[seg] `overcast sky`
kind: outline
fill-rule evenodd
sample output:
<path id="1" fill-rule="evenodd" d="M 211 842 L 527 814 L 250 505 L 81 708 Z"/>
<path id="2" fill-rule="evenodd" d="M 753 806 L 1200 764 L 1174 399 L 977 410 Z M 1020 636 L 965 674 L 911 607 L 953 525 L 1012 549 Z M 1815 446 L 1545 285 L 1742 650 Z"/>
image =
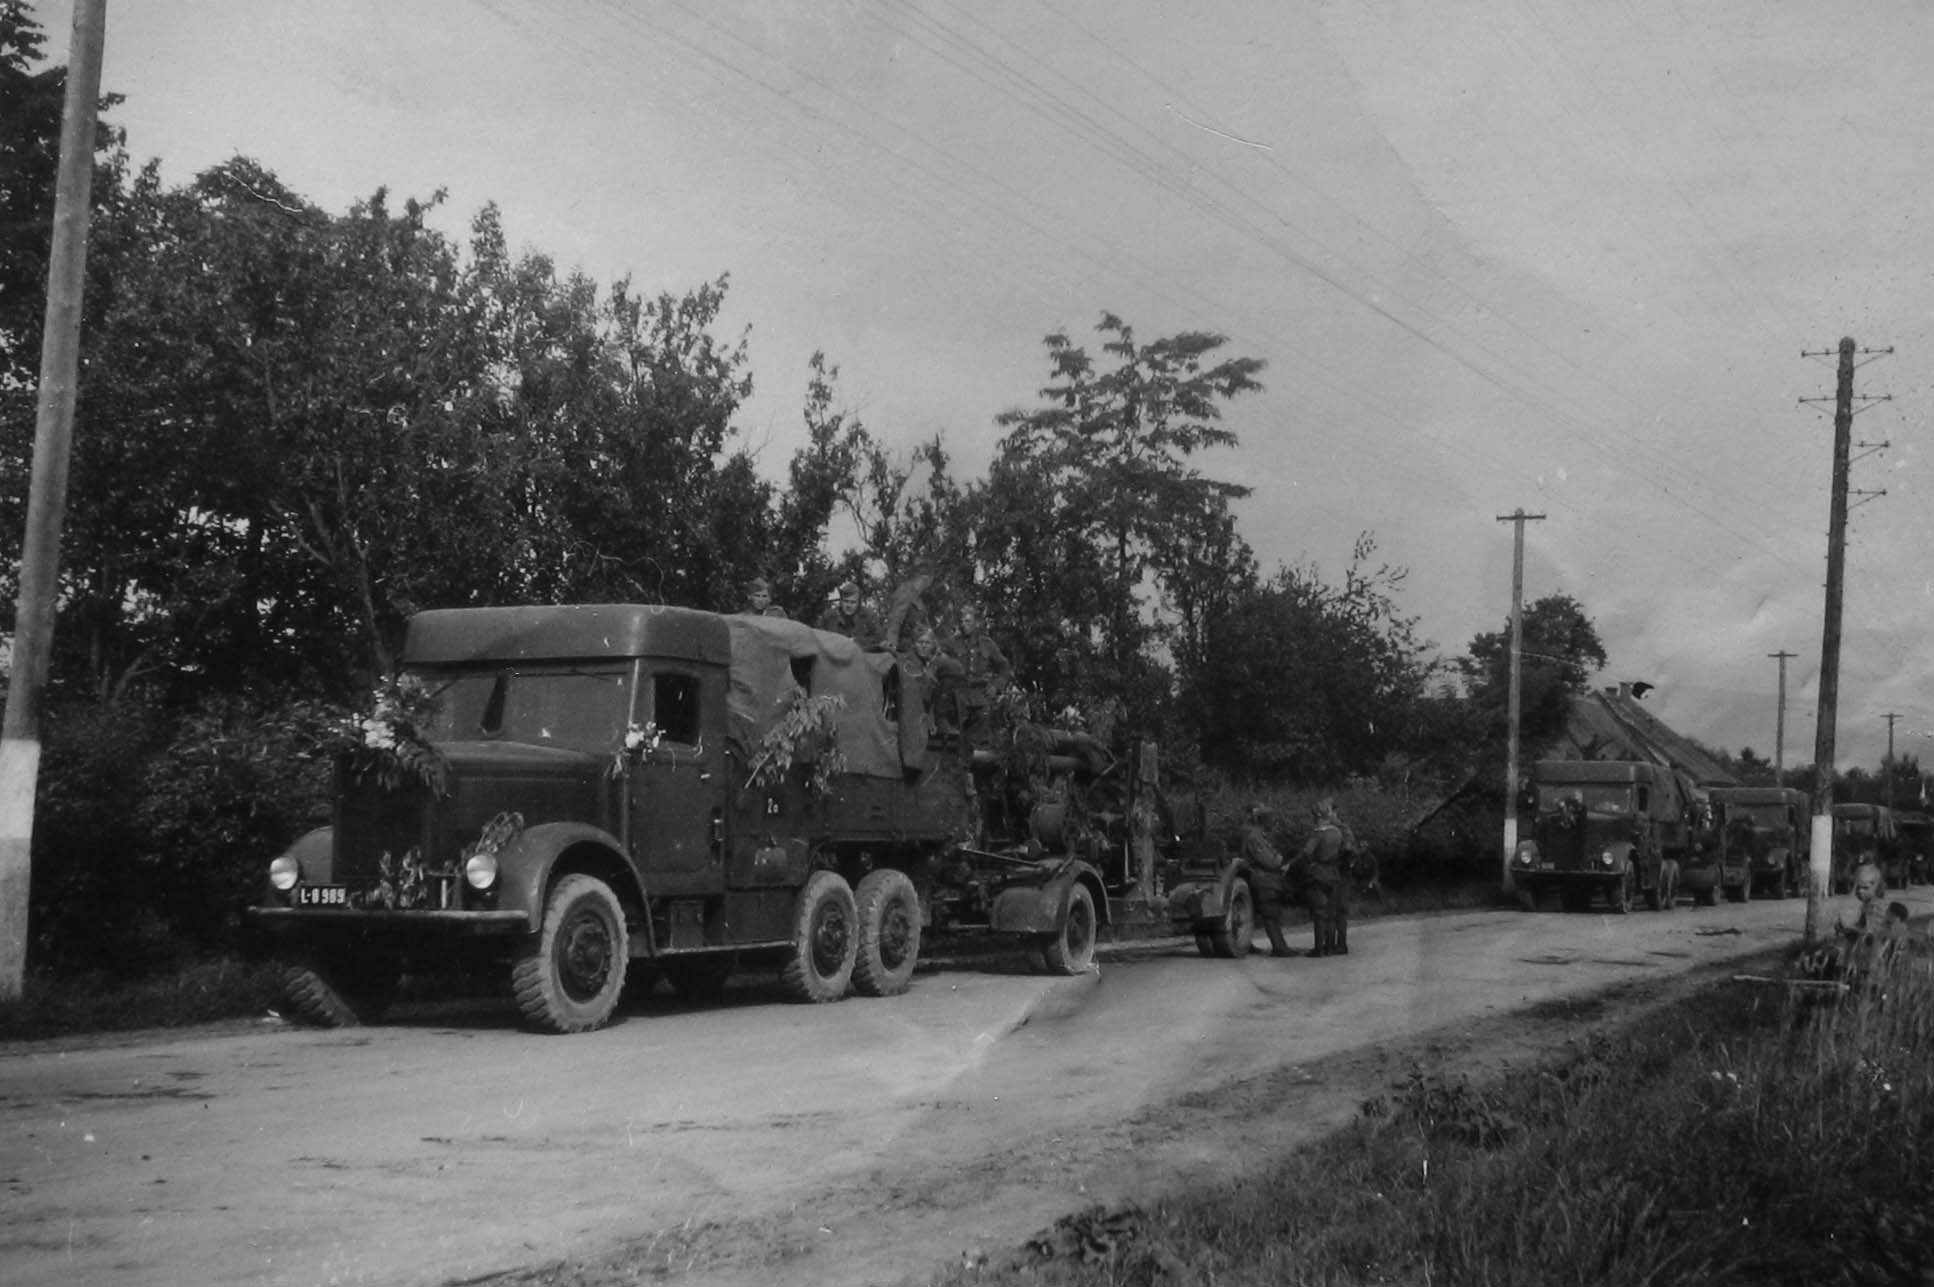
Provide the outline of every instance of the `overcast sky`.
<path id="1" fill-rule="evenodd" d="M 809 353 L 820 347 L 841 367 L 844 398 L 892 446 L 943 433 L 965 472 L 985 466 L 1000 410 L 1029 402 L 1048 374 L 1040 338 L 1118 312 L 1144 337 L 1207 328 L 1268 365 L 1265 391 L 1230 408 L 1243 444 L 1205 467 L 1254 487 L 1240 521 L 1265 566 L 1309 561 L 1336 577 L 1363 529 L 1411 573 L 1405 604 L 1448 655 L 1508 615 L 1512 509 L 1548 515 L 1527 528 L 1526 597 L 1564 591 L 1587 606 L 1612 658 L 1602 680 L 1649 679 L 1656 714 L 1706 743 L 1772 753 L 1777 649 L 1790 650 L 1787 760 L 1813 758 L 1832 412 L 1797 400 L 1833 393 L 1832 361 L 1801 358 L 1846 336 L 1896 352 L 1861 369 L 1859 392 L 1894 397 L 1858 417 L 1855 438 L 1893 444 L 1859 461 L 1853 486 L 1888 493 L 1855 509 L 1850 534 L 1839 730 L 1840 763 L 1879 763 L 1892 710 L 1899 751 L 1934 761 L 1928 423 L 1933 364 L 1934 7 L 1918 0 L 1828 6 L 1815 0 L 1202 0 L 1187 6 L 1108 0 L 137 0 L 110 0 L 105 87 L 128 97 L 117 113 L 136 158 L 158 157 L 171 184 L 237 153 L 253 156 L 310 199 L 336 212 L 383 185 L 402 197 L 447 188 L 449 231 L 494 200 L 513 241 L 606 280 L 677 292 L 729 271 L 731 327 L 748 326 L 757 391 L 739 426 L 775 475 L 794 446 Z M 69 6 L 41 5 L 51 56 L 65 59 Z"/>

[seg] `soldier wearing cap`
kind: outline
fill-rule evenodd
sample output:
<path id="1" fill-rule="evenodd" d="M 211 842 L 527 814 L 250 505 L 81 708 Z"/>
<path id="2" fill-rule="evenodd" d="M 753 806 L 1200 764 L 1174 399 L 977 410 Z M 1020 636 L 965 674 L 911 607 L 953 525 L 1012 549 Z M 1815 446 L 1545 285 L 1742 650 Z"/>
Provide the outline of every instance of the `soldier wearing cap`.
<path id="1" fill-rule="evenodd" d="M 984 631 L 979 609 L 970 603 L 962 608 L 960 614 L 960 632 L 945 644 L 946 651 L 961 665 L 961 675 L 953 686 L 952 699 L 964 742 L 968 747 L 984 747 L 990 744 L 992 728 L 991 711 L 992 697 L 1007 686 L 1012 676 L 1011 664 L 992 637 Z"/>
<path id="2" fill-rule="evenodd" d="M 884 645 L 884 628 L 877 614 L 862 602 L 859 585 L 848 579 L 838 587 L 836 601 L 829 605 L 816 623 L 817 629 L 849 636 L 864 649 L 878 649 Z"/>
<path id="3" fill-rule="evenodd" d="M 1304 875 L 1315 940 L 1312 956 L 1348 955 L 1347 936 L 1349 906 L 1349 865 L 1356 851 L 1355 837 L 1341 821 L 1332 798 L 1322 797 L 1313 808 L 1315 826 L 1296 862 Z"/>
<path id="4" fill-rule="evenodd" d="M 1269 837 L 1268 826 L 1273 815 L 1260 801 L 1250 804 L 1241 838 L 1241 856 L 1248 866 L 1248 879 L 1255 898 L 1256 917 L 1269 937 L 1272 957 L 1286 957 L 1294 954 L 1285 940 L 1282 921 L 1286 901 L 1287 861 Z"/>
<path id="5" fill-rule="evenodd" d="M 742 614 L 784 618 L 788 615 L 785 610 L 773 602 L 770 584 L 764 577 L 755 577 L 747 583 L 747 605 L 740 610 Z"/>

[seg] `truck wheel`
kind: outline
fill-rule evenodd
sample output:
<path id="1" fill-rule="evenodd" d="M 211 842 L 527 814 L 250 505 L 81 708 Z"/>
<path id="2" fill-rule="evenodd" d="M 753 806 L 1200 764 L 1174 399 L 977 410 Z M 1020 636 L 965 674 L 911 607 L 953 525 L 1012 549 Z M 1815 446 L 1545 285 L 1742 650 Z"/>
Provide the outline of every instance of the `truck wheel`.
<path id="1" fill-rule="evenodd" d="M 1228 905 L 1216 927 L 1209 934 L 1214 956 L 1226 959 L 1239 959 L 1248 955 L 1252 949 L 1255 921 L 1253 898 L 1247 880 L 1237 879 L 1232 886 Z"/>
<path id="2" fill-rule="evenodd" d="M 918 960 L 921 938 L 921 915 L 919 897 L 910 878 L 899 869 L 880 868 L 863 877 L 855 893 L 859 945 L 853 971 L 854 986 L 862 996 L 883 997 L 899 995 L 908 989 Z"/>
<path id="3" fill-rule="evenodd" d="M 375 956 L 352 961 L 327 961 L 320 957 L 300 957 L 283 966 L 281 985 L 285 1002 L 300 1021 L 324 1028 L 346 1028 L 379 1021 L 394 999 L 400 979 L 400 966 L 391 957 Z"/>
<path id="4" fill-rule="evenodd" d="M 1067 909 L 1058 932 L 1048 937 L 1042 946 L 1048 972 L 1071 976 L 1084 972 L 1092 960 L 1096 942 L 1097 921 L 1093 899 L 1086 886 L 1078 883 L 1071 888 Z M 1217 941 L 1218 955 L 1222 945 Z"/>
<path id="5" fill-rule="evenodd" d="M 1208 932 L 1194 934 L 1195 941 L 1199 954 L 1204 957 L 1212 957 L 1216 955 L 1213 938 Z"/>
<path id="6" fill-rule="evenodd" d="M 852 890 L 839 874 L 823 869 L 812 874 L 796 899 L 791 951 L 781 974 L 782 986 L 792 999 L 813 1004 L 840 1000 L 847 991 L 855 969 L 858 943 L 856 906 Z"/>
<path id="7" fill-rule="evenodd" d="M 1636 880 L 1635 872 L 1629 866 L 1623 875 L 1608 882 L 1606 886 L 1607 898 L 1613 913 L 1620 915 L 1629 915 L 1633 908 Z"/>
<path id="8" fill-rule="evenodd" d="M 733 971 L 735 960 L 733 953 L 720 952 L 664 958 L 659 961 L 658 969 L 675 993 L 681 998 L 696 1001 L 716 1001 L 723 996 L 727 982 Z"/>
<path id="9" fill-rule="evenodd" d="M 540 932 L 520 940 L 512 965 L 512 991 L 523 1018 L 538 1030 L 560 1034 L 590 1031 L 606 1023 L 615 1009 L 624 985 L 628 962 L 627 934 L 623 912 L 610 886 L 591 876 L 575 873 L 561 878 L 549 893 Z"/>
<path id="10" fill-rule="evenodd" d="M 1536 893 L 1529 889 L 1521 887 L 1516 890 L 1516 901 L 1521 911 L 1532 913 L 1538 911 L 1538 901 Z"/>

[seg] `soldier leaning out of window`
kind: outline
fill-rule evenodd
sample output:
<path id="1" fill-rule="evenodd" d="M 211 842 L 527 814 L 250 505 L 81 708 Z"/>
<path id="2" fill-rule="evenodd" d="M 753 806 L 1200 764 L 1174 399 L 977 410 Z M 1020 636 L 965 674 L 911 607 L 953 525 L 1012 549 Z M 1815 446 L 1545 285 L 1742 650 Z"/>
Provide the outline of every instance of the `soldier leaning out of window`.
<path id="1" fill-rule="evenodd" d="M 864 649 L 873 650 L 881 648 L 884 642 L 884 628 L 876 612 L 862 602 L 860 588 L 854 581 L 847 580 L 838 587 L 836 600 L 828 606 L 815 624 L 817 629 L 850 637 Z"/>

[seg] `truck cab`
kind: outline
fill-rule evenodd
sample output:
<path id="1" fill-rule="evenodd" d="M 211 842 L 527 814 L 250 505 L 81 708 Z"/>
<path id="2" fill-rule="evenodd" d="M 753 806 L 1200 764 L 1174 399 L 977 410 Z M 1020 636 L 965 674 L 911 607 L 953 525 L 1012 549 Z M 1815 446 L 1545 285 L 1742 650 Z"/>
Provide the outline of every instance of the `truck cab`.
<path id="1" fill-rule="evenodd" d="M 1641 893 L 1655 909 L 1671 908 L 1677 896 L 1680 867 L 1689 846 L 1688 785 L 1667 768 L 1639 761 L 1539 761 L 1531 773 L 1532 824 L 1511 858 L 1511 870 L 1520 905 L 1533 911 L 1543 896 L 1555 893 L 1567 910 L 1583 910 L 1601 893 L 1613 911 L 1626 914 Z"/>
<path id="2" fill-rule="evenodd" d="M 1836 895 L 1852 889 L 1854 870 L 1865 861 L 1879 865 L 1888 888 L 1905 887 L 1908 871 L 1906 856 L 1901 846 L 1893 810 L 1883 805 L 1861 803 L 1841 803 L 1832 806 L 1832 839 L 1830 887 Z"/>
<path id="3" fill-rule="evenodd" d="M 1746 867 L 1749 893 L 1784 899 L 1805 890 L 1808 864 L 1809 800 L 1803 792 L 1790 788 L 1756 786 L 1716 788 L 1711 793 L 1720 828 L 1721 846 L 1729 861 L 1742 863 Z"/>

